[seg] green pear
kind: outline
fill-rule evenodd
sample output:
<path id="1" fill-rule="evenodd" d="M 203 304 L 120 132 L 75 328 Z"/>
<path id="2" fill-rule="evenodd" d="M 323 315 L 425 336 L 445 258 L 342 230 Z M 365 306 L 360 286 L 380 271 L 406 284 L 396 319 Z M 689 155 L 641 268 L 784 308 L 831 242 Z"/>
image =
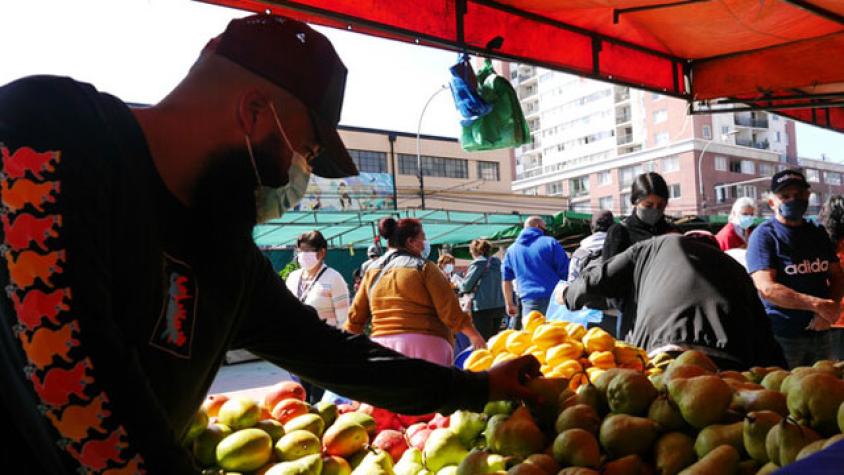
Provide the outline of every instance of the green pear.
<path id="1" fill-rule="evenodd" d="M 844 432 L 844 403 L 842 403 L 839 407 L 837 413 L 837 422 L 839 429 L 843 434 Z"/>
<path id="2" fill-rule="evenodd" d="M 697 459 L 694 446 L 695 442 L 691 437 L 681 432 L 669 432 L 661 436 L 657 441 L 654 448 L 655 465 L 658 473 L 662 475 L 675 475 L 685 468 L 693 464 Z"/>
<path id="3" fill-rule="evenodd" d="M 500 415 L 510 415 L 518 407 L 518 403 L 513 401 L 503 400 L 497 401 L 490 401 L 484 406 L 483 413 L 488 416 Z"/>
<path id="4" fill-rule="evenodd" d="M 700 429 L 712 424 L 719 423 L 724 417 L 730 405 L 732 398 L 732 389 L 718 377 L 713 375 L 705 375 L 684 379 L 674 379 L 669 382 L 668 389 L 670 397 L 678 406 L 685 421 L 695 428 Z"/>
<path id="5" fill-rule="evenodd" d="M 729 370 L 720 371 L 716 374 L 723 379 L 731 379 L 740 382 L 744 383 L 751 382 L 745 377 L 743 373 L 737 371 Z"/>
<path id="6" fill-rule="evenodd" d="M 371 448 L 366 450 L 363 457 L 355 466 L 352 475 L 394 475 L 393 464 L 391 457 L 387 452 L 377 449 Z"/>
<path id="7" fill-rule="evenodd" d="M 787 371 L 783 370 L 775 370 L 765 375 L 765 377 L 761 380 L 760 384 L 766 389 L 776 391 L 780 391 L 783 380 L 791 374 Z"/>
<path id="8" fill-rule="evenodd" d="M 688 426 L 680 412 L 679 408 L 665 395 L 660 395 L 652 402 L 648 410 L 647 417 L 660 425 L 663 430 L 672 431 L 685 430 Z"/>
<path id="9" fill-rule="evenodd" d="M 714 373 L 718 372 L 718 366 L 705 354 L 696 350 L 687 350 L 674 359 L 668 366 L 668 370 L 683 365 L 687 365 L 698 366 L 704 369 L 708 373 Z"/>
<path id="10" fill-rule="evenodd" d="M 318 437 L 322 437 L 325 427 L 325 423 L 323 419 L 319 414 L 308 413 L 290 419 L 284 426 L 284 432 L 289 433 L 298 430 L 304 430 L 312 433 Z"/>
<path id="11" fill-rule="evenodd" d="M 676 366 L 670 367 L 662 374 L 662 382 L 665 388 L 673 379 L 682 379 L 705 375 L 709 375 L 713 373 L 706 370 L 706 369 L 700 366 L 692 365 L 680 365 Z"/>
<path id="12" fill-rule="evenodd" d="M 426 467 L 432 471 L 437 471 L 448 465 L 457 465 L 468 455 L 469 451 L 462 443 L 458 434 L 448 429 L 435 429 L 428 438 L 425 444 L 423 452 Z"/>
<path id="13" fill-rule="evenodd" d="M 493 454 L 485 450 L 473 450 L 458 465 L 456 471 L 456 475 L 478 475 L 492 473 L 505 470 L 505 459 L 497 454 Z"/>
<path id="14" fill-rule="evenodd" d="M 359 412 L 348 412 L 338 416 L 334 424 L 333 425 L 343 426 L 347 424 L 358 424 L 365 428 L 371 440 L 374 438 L 377 427 L 375 419 L 371 415 Z"/>
<path id="15" fill-rule="evenodd" d="M 730 474 L 736 472 L 740 459 L 739 453 L 732 445 L 723 445 L 714 449 L 696 462 L 680 472 L 680 475 L 701 475 Z"/>
<path id="16" fill-rule="evenodd" d="M 844 382 L 832 375 L 824 373 L 806 375 L 793 384 L 788 393 L 787 402 L 788 409 L 792 417 L 814 429 L 824 435 L 829 436 L 839 432 L 837 420 L 838 411 L 844 400 Z"/>
<path id="17" fill-rule="evenodd" d="M 577 398 L 576 392 L 571 389 L 567 387 L 559 394 L 558 399 L 558 409 L 562 410 L 578 403 Z"/>
<path id="18" fill-rule="evenodd" d="M 841 367 L 839 362 L 831 360 L 817 360 L 812 366 L 812 368 L 819 369 L 823 370 L 836 377 L 841 379 L 842 375 Z"/>
<path id="19" fill-rule="evenodd" d="M 525 459 L 524 463 L 535 465 L 547 473 L 551 474 L 555 474 L 561 469 L 552 455 L 546 454 L 534 454 Z"/>
<path id="20" fill-rule="evenodd" d="M 528 388 L 539 396 L 539 402 L 535 404 L 531 404 L 531 409 L 540 427 L 547 429 L 553 428 L 556 419 L 560 411 L 559 400 L 560 395 L 569 387 L 569 380 L 564 378 L 547 378 L 541 377 L 530 380 L 527 384 Z"/>
<path id="21" fill-rule="evenodd" d="M 578 428 L 569 429 L 561 433 L 555 438 L 552 448 L 554 459 L 563 466 L 573 466 L 597 468 L 600 463 L 600 449 L 594 435 L 586 430 Z"/>
<path id="22" fill-rule="evenodd" d="M 595 435 L 597 435 L 600 426 L 601 420 L 593 407 L 585 404 L 576 404 L 562 411 L 556 420 L 555 427 L 556 433 L 560 433 L 566 430 L 574 428 L 581 428 Z"/>
<path id="23" fill-rule="evenodd" d="M 644 463 L 640 456 L 634 454 L 632 455 L 628 455 L 605 463 L 601 470 L 602 475 L 635 475 L 643 473 Z"/>
<path id="24" fill-rule="evenodd" d="M 423 453 L 419 449 L 411 447 L 404 451 L 401 457 L 394 467 L 394 471 L 396 475 L 417 475 L 424 469 L 423 458 Z"/>
<path id="25" fill-rule="evenodd" d="M 488 421 L 485 433 L 488 447 L 494 452 L 506 456 L 510 455 L 515 456 L 526 457 L 532 454 L 541 452 L 545 445 L 545 436 L 532 418 L 528 409 L 523 406 L 515 410 L 509 417 L 501 415 L 494 416 Z"/>
<path id="26" fill-rule="evenodd" d="M 271 438 L 273 443 L 276 443 L 285 433 L 284 427 L 281 423 L 274 419 L 266 419 L 257 422 L 254 427 L 262 430 L 268 433 Z"/>
<path id="27" fill-rule="evenodd" d="M 665 382 L 663 378 L 664 373 L 652 373 L 647 376 L 659 393 L 665 392 Z"/>
<path id="28" fill-rule="evenodd" d="M 827 373 L 821 369 L 806 367 L 799 367 L 791 370 L 791 372 L 788 376 L 784 378 L 780 386 L 780 391 L 787 397 L 792 387 L 797 386 L 802 379 L 813 374 Z"/>
<path id="29" fill-rule="evenodd" d="M 328 401 L 320 401 L 314 406 L 317 412 L 324 422 L 326 427 L 331 426 L 336 420 L 338 416 L 338 410 L 337 405 Z"/>
<path id="30" fill-rule="evenodd" d="M 449 429 L 456 433 L 459 437 L 462 443 L 467 446 L 471 446 L 473 442 L 483 431 L 486 426 L 486 421 L 483 414 L 462 410 L 458 410 L 451 415 L 449 421 Z"/>
<path id="31" fill-rule="evenodd" d="M 752 459 L 760 464 L 764 464 L 770 461 L 766 448 L 766 439 L 768 432 L 782 420 L 782 416 L 772 411 L 757 411 L 749 413 L 743 422 L 742 431 L 742 438 L 745 449 Z"/>
<path id="32" fill-rule="evenodd" d="M 733 395 L 732 406 L 736 407 L 745 412 L 749 412 L 765 410 L 769 410 L 784 416 L 788 415 L 788 409 L 785 395 L 777 391 L 764 389 L 758 389 L 756 390 L 736 390 Z"/>
<path id="33" fill-rule="evenodd" d="M 749 370 L 742 373 L 748 381 L 756 383 L 761 383 L 762 379 L 769 373 L 772 371 L 766 368 L 755 366 L 750 368 Z"/>
<path id="34" fill-rule="evenodd" d="M 621 368 L 610 368 L 597 376 L 592 382 L 599 392 L 603 404 L 607 407 L 608 402 L 606 398 L 608 389 L 611 382 L 620 374 L 641 374 L 633 369 Z"/>
<path id="35" fill-rule="evenodd" d="M 456 475 L 457 473 L 457 466 L 455 465 L 449 465 L 442 468 L 436 472 L 436 475 Z"/>
<path id="36" fill-rule="evenodd" d="M 350 464 L 344 458 L 337 456 L 325 455 L 322 457 L 323 463 L 322 470 L 320 475 L 350 475 L 352 471 Z"/>
<path id="37" fill-rule="evenodd" d="M 183 446 L 189 447 L 195 438 L 205 431 L 209 423 L 209 418 L 205 408 L 200 408 L 194 415 L 191 420 L 187 431 L 181 441 Z"/>
<path id="38" fill-rule="evenodd" d="M 206 429 L 193 439 L 192 444 L 192 452 L 198 464 L 202 467 L 209 467 L 216 464 L 216 447 L 223 439 L 233 432 L 229 427 L 222 424 L 212 423 L 207 426 Z"/>
<path id="39" fill-rule="evenodd" d="M 311 454 L 295 460 L 279 463 L 272 466 L 269 470 L 265 472 L 265 475 L 321 475 L 323 464 L 320 454 Z"/>
<path id="40" fill-rule="evenodd" d="M 771 475 L 778 471 L 780 467 L 772 462 L 768 462 L 759 469 L 756 473 L 756 475 Z"/>
<path id="41" fill-rule="evenodd" d="M 620 413 L 637 416 L 644 416 L 653 400 L 657 397 L 657 391 L 649 379 L 644 375 L 640 373 L 621 373 L 611 380 L 607 388 L 607 399 L 610 410 L 614 413 Z"/>
<path id="42" fill-rule="evenodd" d="M 731 445 L 740 453 L 744 451 L 743 434 L 743 421 L 730 424 L 715 424 L 706 427 L 699 432 L 695 441 L 694 448 L 698 458 L 702 458 L 714 449 L 722 445 Z"/>
<path id="43" fill-rule="evenodd" d="M 658 425 L 650 419 L 622 414 L 613 414 L 606 417 L 602 423 L 599 432 L 601 445 L 611 457 L 615 458 L 632 454 L 644 454 L 649 451 L 658 435 Z"/>
<path id="44" fill-rule="evenodd" d="M 576 404 L 585 404 L 591 406 L 597 414 L 605 414 L 608 409 L 603 397 L 598 387 L 591 383 L 586 383 L 579 386 L 576 391 L 576 398 L 574 402 Z"/>
<path id="45" fill-rule="evenodd" d="M 801 449 L 813 441 L 820 439 L 819 435 L 811 429 L 803 426 L 795 422 L 791 418 L 787 417 L 782 419 L 779 423 L 770 430 L 766 438 L 766 448 L 770 461 L 781 467 L 792 463 Z"/>
<path id="46" fill-rule="evenodd" d="M 549 472 L 547 472 L 541 468 L 533 464 L 525 463 L 519 463 L 509 469 L 506 473 L 508 475 L 548 475 Z M 554 472 L 555 474 L 558 472 Z"/>
<path id="47" fill-rule="evenodd" d="M 823 449 L 827 439 L 819 439 L 804 446 L 798 453 L 794 461 L 801 460 Z"/>

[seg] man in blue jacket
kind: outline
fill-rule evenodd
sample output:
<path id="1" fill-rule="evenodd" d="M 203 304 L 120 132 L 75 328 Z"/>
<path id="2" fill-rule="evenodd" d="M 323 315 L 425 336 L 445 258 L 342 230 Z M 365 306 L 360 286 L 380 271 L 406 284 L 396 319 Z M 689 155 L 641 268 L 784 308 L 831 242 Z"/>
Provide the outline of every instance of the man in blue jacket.
<path id="1" fill-rule="evenodd" d="M 554 238 L 546 235 L 546 223 L 540 216 L 531 216 L 525 221 L 524 228 L 512 246 L 507 250 L 502 267 L 502 289 L 506 305 L 507 314 L 515 320 L 517 309 L 513 296 L 513 279 L 517 281 L 518 293 L 522 303 L 522 314 L 525 315 L 534 310 L 545 313 L 556 285 L 560 280 L 566 280 L 568 276 L 569 259 L 564 249 Z"/>

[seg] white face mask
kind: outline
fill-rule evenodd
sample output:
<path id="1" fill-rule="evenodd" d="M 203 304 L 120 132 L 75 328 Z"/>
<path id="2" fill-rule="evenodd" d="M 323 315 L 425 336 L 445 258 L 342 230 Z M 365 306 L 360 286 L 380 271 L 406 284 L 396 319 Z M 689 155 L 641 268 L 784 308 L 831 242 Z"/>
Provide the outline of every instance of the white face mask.
<path id="1" fill-rule="evenodd" d="M 292 155 L 290 167 L 288 171 L 288 183 L 276 188 L 263 185 L 258 172 L 249 138 L 245 137 L 252 165 L 258 182 L 256 192 L 257 222 L 261 223 L 281 217 L 285 211 L 294 208 L 306 193 L 311 173 L 311 168 L 304 156 L 293 148 L 278 118 L 274 105 L 270 101 L 270 106 L 279 130 Z"/>
<path id="2" fill-rule="evenodd" d="M 312 269 L 318 265 L 319 261 L 318 252 L 298 252 L 297 259 L 301 267 L 308 270 Z"/>
<path id="3" fill-rule="evenodd" d="M 450 274 L 453 272 L 454 268 L 455 267 L 451 264 L 446 264 L 444 267 L 445 272 L 449 274 Z"/>

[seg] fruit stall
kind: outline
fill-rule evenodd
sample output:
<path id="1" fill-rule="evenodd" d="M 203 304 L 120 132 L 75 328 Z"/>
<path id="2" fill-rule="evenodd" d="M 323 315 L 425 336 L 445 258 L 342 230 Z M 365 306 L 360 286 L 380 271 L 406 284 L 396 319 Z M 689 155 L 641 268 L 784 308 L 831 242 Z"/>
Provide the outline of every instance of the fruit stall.
<path id="1" fill-rule="evenodd" d="M 754 367 L 745 372 L 721 371 L 705 354 L 689 350 L 672 359 L 665 353 L 651 359 L 643 350 L 617 340 L 599 328 L 587 329 L 578 324 L 547 320 L 535 311 L 522 320 L 523 330 L 504 330 L 490 339 L 486 348 L 474 350 L 462 364 L 468 371 L 482 371 L 521 355 L 533 355 L 542 363 L 541 376 L 528 383 L 541 398 L 536 402 L 496 401 L 488 403 L 481 412 L 458 411 L 451 414 L 401 415 L 360 402 L 307 404 L 305 390 L 293 381 L 281 381 L 256 397 L 230 397 L 225 394 L 211 394 L 197 413 L 184 442 L 206 474 L 247 473 L 266 475 L 310 474 L 383 475 L 471 475 L 754 474 L 768 474 L 844 440 L 844 362 L 820 361 L 813 366 L 793 369 Z"/>

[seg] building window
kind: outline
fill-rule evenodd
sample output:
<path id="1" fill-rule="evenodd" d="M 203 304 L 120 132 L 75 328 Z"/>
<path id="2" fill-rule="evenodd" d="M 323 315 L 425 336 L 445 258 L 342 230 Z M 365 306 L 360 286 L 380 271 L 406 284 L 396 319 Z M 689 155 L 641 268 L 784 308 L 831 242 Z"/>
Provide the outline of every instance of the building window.
<path id="1" fill-rule="evenodd" d="M 667 145 L 669 142 L 669 136 L 668 132 L 661 132 L 654 135 L 654 141 L 656 146 Z"/>
<path id="2" fill-rule="evenodd" d="M 824 198 L 823 193 L 819 192 L 813 192 L 810 194 L 809 201 L 809 205 L 815 207 L 819 207 L 820 205 L 821 207 L 824 202 Z"/>
<path id="3" fill-rule="evenodd" d="M 562 181 L 556 182 L 545 184 L 545 190 L 547 195 L 559 195 L 563 193 L 563 182 Z"/>
<path id="4" fill-rule="evenodd" d="M 479 178 L 490 181 L 500 181 L 499 168 L 499 163 L 495 162 L 483 161 L 477 161 L 477 173 Z"/>
<path id="5" fill-rule="evenodd" d="M 775 169 L 774 165 L 766 163 L 760 163 L 759 166 L 759 174 L 765 176 L 771 176 L 775 173 Z"/>
<path id="6" fill-rule="evenodd" d="M 809 182 L 819 183 L 820 181 L 820 175 L 818 170 L 812 169 L 808 169 L 808 168 L 804 171 L 806 171 L 806 180 Z"/>
<path id="7" fill-rule="evenodd" d="M 723 135 L 727 135 L 730 131 L 730 127 L 728 126 L 722 126 L 721 129 L 721 134 Z"/>
<path id="8" fill-rule="evenodd" d="M 611 185 L 612 183 L 612 176 L 610 172 L 609 171 L 605 171 L 603 172 L 599 172 L 597 176 L 597 180 L 599 185 Z"/>
<path id="9" fill-rule="evenodd" d="M 713 139 L 712 138 L 712 130 L 710 125 L 703 125 L 702 130 L 702 134 L 704 139 L 709 140 Z"/>
<path id="10" fill-rule="evenodd" d="M 591 213 L 592 210 L 589 201 L 584 201 L 586 202 L 573 203 L 571 207 L 572 207 L 572 211 L 582 213 Z"/>
<path id="11" fill-rule="evenodd" d="M 613 201 L 612 196 L 605 196 L 607 197 L 602 197 L 598 199 L 599 208 L 602 210 L 612 210 Z"/>
<path id="12" fill-rule="evenodd" d="M 727 171 L 728 169 L 728 161 L 726 157 L 722 156 L 716 156 L 715 159 L 715 170 L 718 171 Z"/>
<path id="13" fill-rule="evenodd" d="M 533 188 L 529 188 L 522 190 L 522 194 L 525 195 L 535 196 L 539 194 L 538 192 L 538 188 L 536 187 L 531 187 Z"/>
<path id="14" fill-rule="evenodd" d="M 388 173 L 387 162 L 387 154 L 384 152 L 364 150 L 359 150 L 349 149 L 349 153 L 358 169 L 359 172 L 372 173 Z"/>
<path id="15" fill-rule="evenodd" d="M 631 214 L 632 210 L 632 204 L 630 203 L 631 193 L 624 193 L 620 195 L 620 210 L 622 215 L 627 215 Z"/>
<path id="16" fill-rule="evenodd" d="M 587 195 L 589 192 L 589 176 L 581 176 L 570 180 L 570 196 L 574 197 L 579 196 Z"/>
<path id="17" fill-rule="evenodd" d="M 641 174 L 641 166 L 629 166 L 631 167 L 620 168 L 620 185 L 622 188 L 626 188 L 630 186 L 638 175 Z"/>
<path id="18" fill-rule="evenodd" d="M 424 176 L 454 178 L 468 178 L 468 161 L 463 159 L 458 159 L 441 157 L 421 156 Z M 399 173 L 405 175 L 411 175 L 416 176 L 418 172 L 416 155 L 406 154 L 399 154 Z"/>
<path id="19" fill-rule="evenodd" d="M 729 163 L 729 171 L 735 173 L 741 173 L 742 168 L 741 165 L 741 161 L 739 160 L 731 160 Z"/>
<path id="20" fill-rule="evenodd" d="M 779 144 L 781 141 L 781 133 L 782 132 L 778 131 L 776 133 L 776 140 Z"/>
<path id="21" fill-rule="evenodd" d="M 748 197 L 753 199 L 757 199 L 757 187 L 750 185 L 740 185 L 735 187 L 735 197 L 738 198 Z"/>
<path id="22" fill-rule="evenodd" d="M 653 122 L 654 124 L 658 124 L 664 122 L 668 120 L 668 114 L 666 109 L 659 109 L 661 110 L 654 111 L 653 114 Z"/>
<path id="23" fill-rule="evenodd" d="M 741 163 L 741 173 L 746 174 L 755 174 L 755 164 L 753 161 L 749 160 L 742 160 Z"/>
<path id="24" fill-rule="evenodd" d="M 824 172 L 824 182 L 831 185 L 841 185 L 841 174 L 837 172 Z"/>
<path id="25" fill-rule="evenodd" d="M 680 159 L 676 156 L 671 157 L 663 158 L 661 167 L 663 173 L 675 172 L 680 170 Z"/>
<path id="26" fill-rule="evenodd" d="M 721 184 L 717 184 L 715 188 L 715 192 L 716 198 L 717 203 L 724 203 L 730 200 L 731 198 L 730 188 L 728 187 L 721 186 Z"/>
<path id="27" fill-rule="evenodd" d="M 669 185 L 669 199 L 677 199 L 681 197 L 681 185 L 679 184 L 671 184 L 673 185 Z"/>

